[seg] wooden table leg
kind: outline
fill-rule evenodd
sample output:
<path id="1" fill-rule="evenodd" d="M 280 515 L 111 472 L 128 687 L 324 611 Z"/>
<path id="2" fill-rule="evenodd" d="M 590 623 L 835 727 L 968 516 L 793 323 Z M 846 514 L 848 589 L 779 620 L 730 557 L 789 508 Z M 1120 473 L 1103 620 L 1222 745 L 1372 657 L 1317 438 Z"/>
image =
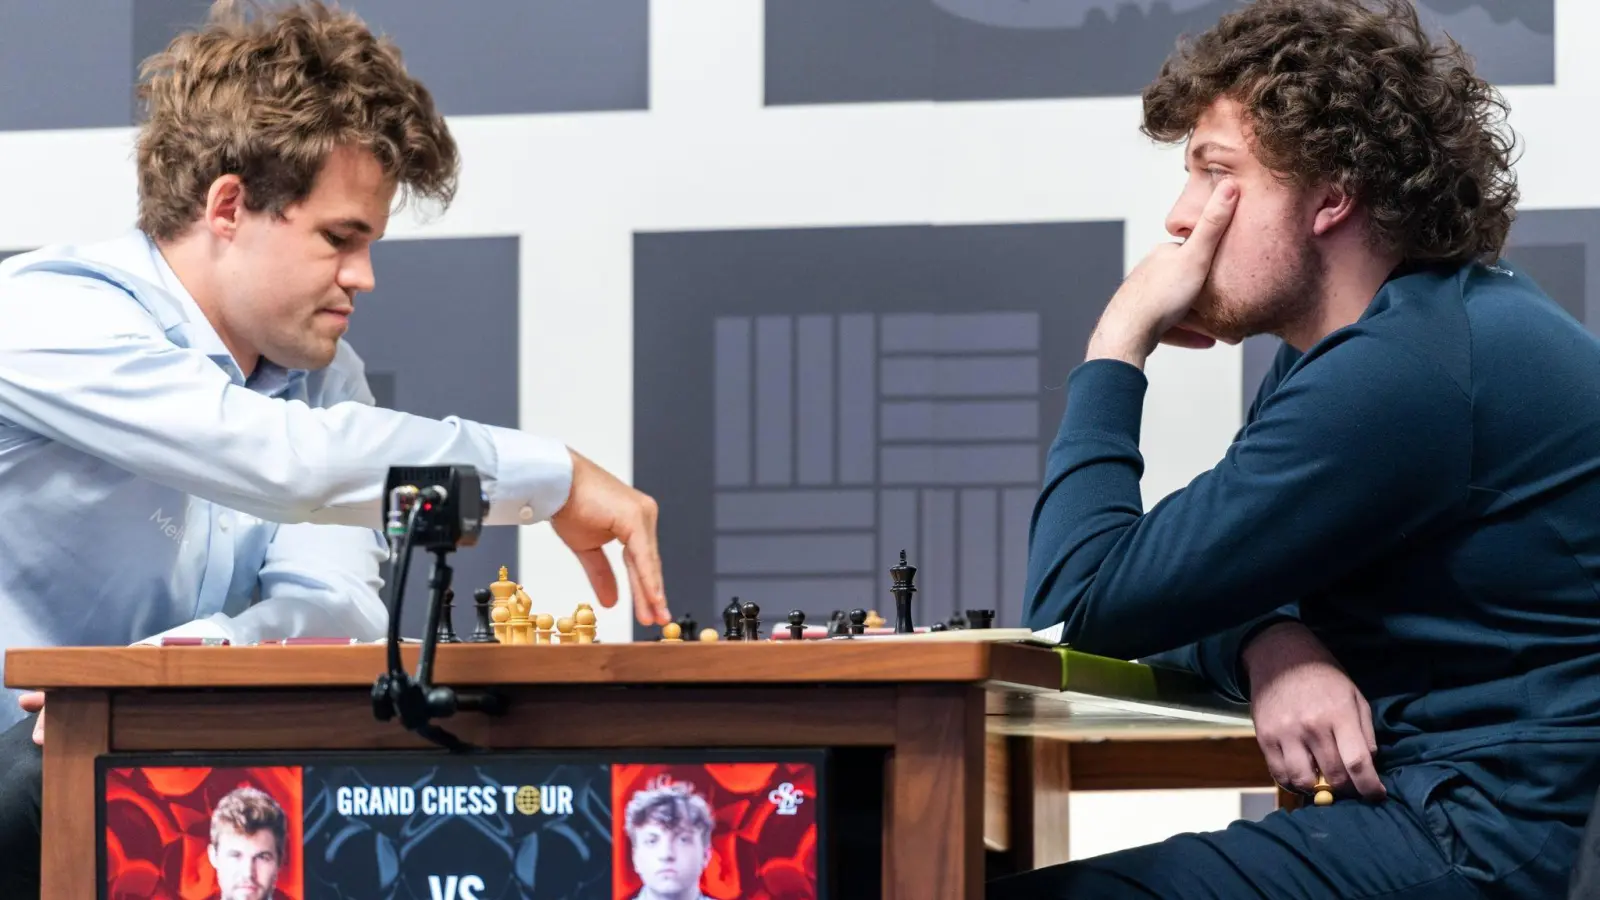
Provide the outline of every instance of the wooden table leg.
<path id="1" fill-rule="evenodd" d="M 981 900 L 984 889 L 983 827 L 985 714 L 983 692 L 974 687 L 902 686 L 898 693 L 895 742 L 891 752 L 885 807 L 888 836 L 885 847 L 884 896 L 887 900 Z"/>
<path id="2" fill-rule="evenodd" d="M 92 849 L 96 847 L 95 758 L 109 749 L 109 700 L 103 691 L 70 691 L 48 695 L 43 756 L 44 798 L 42 812 L 41 896 L 51 898 L 93 898 L 98 896 L 97 871 Z"/>
<path id="3" fill-rule="evenodd" d="M 1070 795 L 1072 787 L 1071 758 L 1073 747 L 1071 742 L 1042 738 L 1011 736 L 1008 741 L 1011 792 L 1016 801 L 1012 806 L 1011 829 L 1017 871 L 1025 871 L 1062 863 L 1070 860 Z"/>

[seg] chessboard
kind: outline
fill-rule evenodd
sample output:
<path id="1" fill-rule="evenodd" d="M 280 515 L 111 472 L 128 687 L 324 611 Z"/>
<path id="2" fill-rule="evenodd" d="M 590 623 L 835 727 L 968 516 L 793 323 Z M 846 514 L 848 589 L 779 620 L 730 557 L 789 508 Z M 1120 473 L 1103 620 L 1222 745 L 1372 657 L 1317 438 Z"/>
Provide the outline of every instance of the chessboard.
<path id="1" fill-rule="evenodd" d="M 968 609 L 940 622 L 917 624 L 914 609 L 916 567 L 908 562 L 905 550 L 900 552 L 898 564 L 889 568 L 895 620 L 891 625 L 876 609 L 831 610 L 823 624 L 808 623 L 809 613 L 800 609 L 788 610 L 782 623 L 766 632 L 759 603 L 733 596 L 721 612 L 722 628 L 701 627 L 690 614 L 663 626 L 657 639 L 660 643 L 845 640 L 860 638 L 879 640 L 1013 641 L 1055 646 L 1060 636 L 1017 628 L 994 628 L 995 609 Z M 557 616 L 549 612 L 532 612 L 533 603 L 522 585 L 512 580 L 507 566 L 501 566 L 496 582 L 474 591 L 477 626 L 467 638 L 457 637 L 451 623 L 454 591 L 446 591 L 437 634 L 438 643 L 479 643 L 521 645 L 597 644 L 595 611 L 588 603 L 580 603 L 567 615 Z"/>

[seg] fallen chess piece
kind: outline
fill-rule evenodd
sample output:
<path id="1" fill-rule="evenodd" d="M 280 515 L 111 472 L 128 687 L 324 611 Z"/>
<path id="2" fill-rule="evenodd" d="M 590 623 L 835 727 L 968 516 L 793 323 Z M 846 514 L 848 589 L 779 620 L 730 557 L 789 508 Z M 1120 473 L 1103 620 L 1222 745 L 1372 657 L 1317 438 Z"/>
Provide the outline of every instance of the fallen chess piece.
<path id="1" fill-rule="evenodd" d="M 1326 806 L 1331 805 L 1334 801 L 1334 797 L 1331 791 L 1331 787 L 1324 776 L 1319 771 L 1317 780 L 1314 786 L 1316 791 L 1313 800 L 1315 806 Z"/>

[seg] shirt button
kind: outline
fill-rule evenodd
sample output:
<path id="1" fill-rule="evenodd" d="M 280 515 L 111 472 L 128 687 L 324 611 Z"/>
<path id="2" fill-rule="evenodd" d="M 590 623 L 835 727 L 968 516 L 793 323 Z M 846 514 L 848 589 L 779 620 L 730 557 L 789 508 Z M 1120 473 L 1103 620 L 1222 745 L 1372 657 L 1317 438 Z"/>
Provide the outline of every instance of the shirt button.
<path id="1" fill-rule="evenodd" d="M 535 518 L 534 510 L 528 505 L 523 505 L 519 511 L 519 518 L 522 523 L 527 524 L 532 523 Z"/>
<path id="2" fill-rule="evenodd" d="M 219 518 L 219 526 L 222 531 L 229 531 L 231 526 L 231 519 L 225 515 Z"/>

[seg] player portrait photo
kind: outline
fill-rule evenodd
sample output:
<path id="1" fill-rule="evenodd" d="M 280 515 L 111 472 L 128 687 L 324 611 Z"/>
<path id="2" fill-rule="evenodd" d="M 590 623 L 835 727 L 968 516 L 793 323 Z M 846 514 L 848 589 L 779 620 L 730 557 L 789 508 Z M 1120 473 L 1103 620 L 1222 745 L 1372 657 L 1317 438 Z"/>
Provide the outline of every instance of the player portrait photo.
<path id="1" fill-rule="evenodd" d="M 107 768 L 104 777 L 103 794 L 104 845 L 101 863 L 106 897 L 182 898 L 186 900 L 303 900 L 304 865 L 299 852 L 303 841 L 303 789 L 299 766 L 221 767 L 159 765 Z"/>
<path id="2" fill-rule="evenodd" d="M 633 763 L 612 765 L 613 900 L 729 900 L 758 897 L 810 900 L 818 895 L 816 768 L 803 762 L 694 763 Z"/>
<path id="3" fill-rule="evenodd" d="M 639 891 L 631 895 L 631 900 L 709 900 L 700 888 L 702 876 L 712 857 L 713 814 L 707 801 L 695 791 L 693 785 L 684 782 L 672 783 L 664 779 L 653 786 L 634 792 L 622 814 L 628 849 L 634 873 L 642 884 Z"/>
<path id="4" fill-rule="evenodd" d="M 219 887 L 219 900 L 268 900 L 273 897 L 287 848 L 287 822 L 284 810 L 271 796 L 256 788 L 243 785 L 224 796 L 213 812 L 211 819 L 211 839 L 207 853 Z"/>

